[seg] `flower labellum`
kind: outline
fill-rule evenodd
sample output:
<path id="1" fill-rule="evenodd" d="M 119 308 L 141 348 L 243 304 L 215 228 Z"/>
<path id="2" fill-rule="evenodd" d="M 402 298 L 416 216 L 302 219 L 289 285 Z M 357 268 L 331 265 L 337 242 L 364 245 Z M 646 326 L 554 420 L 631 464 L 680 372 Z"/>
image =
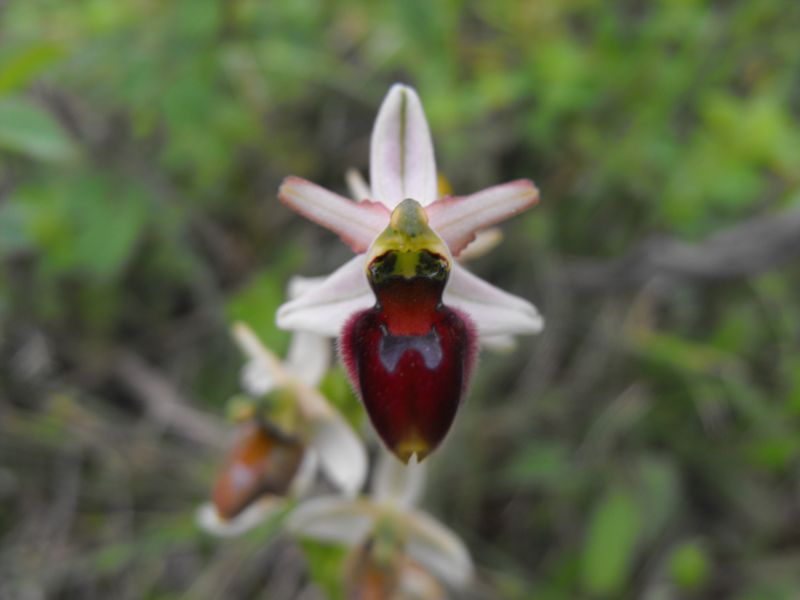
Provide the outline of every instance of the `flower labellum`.
<path id="1" fill-rule="evenodd" d="M 355 314 L 344 327 L 340 347 L 352 379 L 356 384 L 374 426 L 386 444 L 404 463 L 415 454 L 420 461 L 440 443 L 451 426 L 467 384 L 477 347 L 474 328 L 468 316 L 443 304 L 442 297 L 449 276 L 452 259 L 446 245 L 429 226 L 425 211 L 415 200 L 407 199 L 399 204 L 392 213 L 389 225 L 375 241 L 367 258 L 367 278 L 377 299 L 373 307 Z"/>
<path id="2" fill-rule="evenodd" d="M 274 428 L 260 422 L 249 424 L 227 458 L 213 487 L 212 501 L 220 518 L 227 521 L 236 517 L 258 498 L 266 494 L 282 496 L 286 494 L 301 464 L 305 447 L 297 440 L 286 435 Z"/>

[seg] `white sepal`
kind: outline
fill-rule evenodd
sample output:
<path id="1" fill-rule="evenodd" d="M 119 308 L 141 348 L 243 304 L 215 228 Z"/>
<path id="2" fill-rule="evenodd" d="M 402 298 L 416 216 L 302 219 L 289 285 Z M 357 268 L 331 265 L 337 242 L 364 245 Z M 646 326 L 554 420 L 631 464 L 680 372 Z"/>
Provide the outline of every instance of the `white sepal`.
<path id="1" fill-rule="evenodd" d="M 411 558 L 449 584 L 455 587 L 464 587 L 473 577 L 474 568 L 469 552 L 464 544 L 456 534 L 429 515 L 419 510 L 412 513 L 405 513 L 403 523 L 406 536 L 406 551 Z"/>
<path id="2" fill-rule="evenodd" d="M 272 391 L 276 386 L 275 379 L 266 368 L 264 362 L 256 359 L 251 359 L 245 363 L 241 370 L 240 379 L 240 383 L 243 389 L 250 395 L 254 397 L 260 397 Z"/>
<path id="3" fill-rule="evenodd" d="M 517 342 L 515 337 L 511 335 L 495 335 L 491 336 L 484 336 L 479 339 L 480 345 L 492 351 L 502 353 L 507 353 L 513 351 L 517 346 Z"/>
<path id="4" fill-rule="evenodd" d="M 389 452 L 382 450 L 375 472 L 372 488 L 372 495 L 376 502 L 400 507 L 407 510 L 417 505 L 423 492 L 425 481 L 426 463 L 418 463 L 415 454 L 406 466 Z"/>
<path id="5" fill-rule="evenodd" d="M 277 311 L 276 322 L 280 328 L 313 332 L 324 336 L 335 337 L 339 335 L 346 321 L 355 313 L 370 307 L 376 302 L 364 272 L 365 258 L 363 254 L 356 256 L 326 278 L 321 285 L 282 305 Z"/>
<path id="6" fill-rule="evenodd" d="M 240 535 L 256 526 L 278 512 L 285 504 L 284 499 L 274 496 L 265 496 L 251 504 L 233 519 L 225 520 L 221 518 L 213 504 L 209 502 L 202 505 L 196 510 L 196 520 L 200 527 L 209 533 L 222 537 L 232 537 Z"/>
<path id="7" fill-rule="evenodd" d="M 297 276 L 297 275 L 290 278 L 287 287 L 287 294 L 289 299 L 293 299 L 296 298 L 310 290 L 317 287 L 326 280 L 326 276 L 311 277 Z"/>
<path id="8" fill-rule="evenodd" d="M 306 447 L 303 457 L 296 473 L 291 481 L 287 496 L 295 498 L 302 498 L 310 491 L 315 481 L 317 475 L 319 464 L 319 459 L 316 452 L 313 447 Z"/>
<path id="9" fill-rule="evenodd" d="M 374 513 L 367 502 L 332 496 L 325 496 L 308 500 L 299 505 L 292 513 L 286 523 L 287 529 L 295 535 L 312 538 L 321 541 L 337 543 L 352 547 L 364 541 L 371 530 L 374 523 Z"/>
<path id="10" fill-rule="evenodd" d="M 319 418 L 312 421 L 310 443 L 318 455 L 323 471 L 335 486 L 346 496 L 354 496 L 362 489 L 367 473 L 367 457 L 363 444 L 351 427 L 335 409 L 327 417 Z"/>
<path id="11" fill-rule="evenodd" d="M 248 393 L 259 395 L 266 393 L 272 389 L 286 385 L 291 377 L 283 363 L 276 355 L 263 345 L 258 337 L 249 326 L 241 322 L 235 322 L 231 329 L 235 341 L 242 351 L 249 359 L 242 371 L 242 384 Z"/>
<path id="12" fill-rule="evenodd" d="M 330 340 L 317 334 L 303 331 L 296 331 L 293 336 L 287 353 L 286 366 L 296 378 L 311 387 L 316 387 L 322 379 L 331 363 L 332 349 Z"/>
<path id="13" fill-rule="evenodd" d="M 380 108 L 372 133 L 370 159 L 370 180 L 374 198 L 391 210 L 405 199 L 411 198 L 425 206 L 435 201 L 437 197 L 438 183 L 432 139 L 426 118 L 418 95 L 411 87 L 395 83 L 389 91 Z"/>
<path id="14" fill-rule="evenodd" d="M 444 293 L 444 301 L 446 305 L 459 309 L 467 313 L 473 320 L 481 337 L 491 336 L 538 333 L 543 327 L 543 319 L 531 303 L 517 296 L 505 292 L 471 273 L 458 263 L 454 261 L 449 281 Z"/>

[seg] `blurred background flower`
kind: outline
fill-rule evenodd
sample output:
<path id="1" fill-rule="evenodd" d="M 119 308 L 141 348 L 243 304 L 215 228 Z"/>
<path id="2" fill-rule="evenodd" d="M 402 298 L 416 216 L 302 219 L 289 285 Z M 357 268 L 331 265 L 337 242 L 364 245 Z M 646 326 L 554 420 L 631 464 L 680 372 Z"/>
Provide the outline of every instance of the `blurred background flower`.
<path id="1" fill-rule="evenodd" d="M 243 385 L 255 399 L 240 401 L 234 405 L 234 418 L 240 422 L 237 442 L 230 451 L 215 481 L 210 502 L 198 509 L 198 523 L 208 531 L 220 535 L 238 535 L 280 511 L 291 498 L 300 497 L 309 490 L 319 469 L 340 493 L 350 497 L 360 490 L 366 477 L 367 459 L 361 440 L 341 415 L 316 389 L 329 365 L 330 341 L 304 332 L 294 334 L 285 363 L 263 346 L 247 325 L 236 323 L 232 333 L 248 360 L 242 374 Z"/>
<path id="2" fill-rule="evenodd" d="M 402 80 L 419 90 L 437 147 L 437 164 L 459 194 L 527 176 L 541 189 L 541 205 L 504 227 L 504 244 L 468 265 L 480 276 L 534 303 L 547 318 L 547 329 L 504 356 L 486 352 L 456 426 L 431 463 L 425 505 L 467 544 L 478 569 L 462 595 L 469 598 L 714 598 L 794 600 L 798 591 L 800 416 L 799 306 L 800 4 L 778 0 L 616 2 L 403 1 L 399 3 L 212 0 L 4 0 L 0 11 L 0 596 L 15 598 L 335 598 L 348 551 L 318 542 L 290 540 L 269 520 L 237 539 L 217 541 L 197 529 L 192 510 L 208 494 L 234 430 L 221 418 L 231 397 L 238 395 L 242 356 L 227 335 L 232 322 L 245 321 L 277 356 L 286 356 L 290 340 L 272 321 L 291 274 L 324 275 L 345 262 L 351 253 L 335 236 L 303 221 L 276 201 L 280 181 L 294 172 L 344 195 L 341 175 L 351 166 L 365 173 L 374 111 L 391 83 Z M 319 389 L 358 431 L 364 415 L 339 365 L 325 375 Z"/>
<path id="3" fill-rule="evenodd" d="M 453 588 L 464 588 L 473 576 L 473 567 L 469 552 L 457 535 L 428 514 L 416 508 L 423 491 L 426 465 L 413 460 L 406 466 L 386 452 L 381 452 L 370 496 L 354 499 L 331 496 L 314 498 L 299 505 L 287 522 L 288 529 L 295 535 L 345 545 L 351 549 L 346 587 L 354 598 L 415 598 L 433 600 L 445 597 L 443 590 L 433 583 L 417 588 L 427 578 L 436 578 Z M 374 587 L 373 596 L 366 592 Z"/>

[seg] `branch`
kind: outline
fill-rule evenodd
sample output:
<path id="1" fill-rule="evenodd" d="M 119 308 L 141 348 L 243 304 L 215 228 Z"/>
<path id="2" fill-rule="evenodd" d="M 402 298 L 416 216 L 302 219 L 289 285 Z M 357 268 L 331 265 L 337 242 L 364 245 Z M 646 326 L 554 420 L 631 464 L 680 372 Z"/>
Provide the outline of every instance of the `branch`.
<path id="1" fill-rule="evenodd" d="M 218 420 L 192 408 L 188 402 L 163 375 L 148 365 L 137 355 L 127 352 L 119 353 L 112 366 L 112 375 L 127 388 L 142 405 L 147 415 L 150 419 L 190 440 L 205 446 L 218 449 L 226 448 L 230 431 Z"/>
<path id="2" fill-rule="evenodd" d="M 722 280 L 754 276 L 781 266 L 800 256 L 800 210 L 796 209 L 758 217 L 722 230 L 697 243 L 689 243 L 665 237 L 653 237 L 643 241 L 622 257 L 607 261 L 587 259 L 575 259 L 560 267 L 561 275 L 572 287 L 590 290 L 613 287 L 638 286 L 657 276 L 675 279 L 693 279 Z"/>

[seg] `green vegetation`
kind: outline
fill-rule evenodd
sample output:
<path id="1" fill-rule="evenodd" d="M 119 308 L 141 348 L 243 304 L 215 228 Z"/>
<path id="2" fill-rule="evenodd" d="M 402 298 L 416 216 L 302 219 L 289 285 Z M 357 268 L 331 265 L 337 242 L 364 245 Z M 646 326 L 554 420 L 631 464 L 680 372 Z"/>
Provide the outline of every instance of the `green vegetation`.
<path id="1" fill-rule="evenodd" d="M 205 500 L 220 456 L 226 403 L 237 394 L 241 359 L 226 330 L 234 319 L 246 321 L 281 355 L 289 338 L 272 323 L 289 276 L 326 274 L 350 255 L 340 240 L 290 213 L 275 197 L 282 177 L 294 173 L 343 192 L 346 168 L 366 169 L 371 120 L 390 83 L 403 80 L 417 87 L 430 120 L 441 170 L 460 194 L 519 177 L 532 177 L 542 191 L 542 204 L 504 227 L 505 243 L 470 267 L 495 283 L 535 302 L 546 319 L 546 331 L 504 356 L 484 351 L 471 392 L 442 451 L 432 459 L 427 506 L 466 540 L 480 569 L 475 598 L 608 599 L 716 598 L 789 600 L 800 596 L 800 108 L 800 3 L 783 0 L 544 1 L 405 0 L 397 3 L 234 0 L 8 0 L 0 3 L 0 598 L 292 598 L 314 577 L 328 591 L 342 553 L 310 546 L 311 569 L 274 521 L 234 540 L 215 540 L 196 529 L 192 511 Z M 354 423 L 362 417 L 341 371 L 326 380 L 326 390 Z M 155 406 L 154 401 L 189 405 L 189 422 Z"/>

